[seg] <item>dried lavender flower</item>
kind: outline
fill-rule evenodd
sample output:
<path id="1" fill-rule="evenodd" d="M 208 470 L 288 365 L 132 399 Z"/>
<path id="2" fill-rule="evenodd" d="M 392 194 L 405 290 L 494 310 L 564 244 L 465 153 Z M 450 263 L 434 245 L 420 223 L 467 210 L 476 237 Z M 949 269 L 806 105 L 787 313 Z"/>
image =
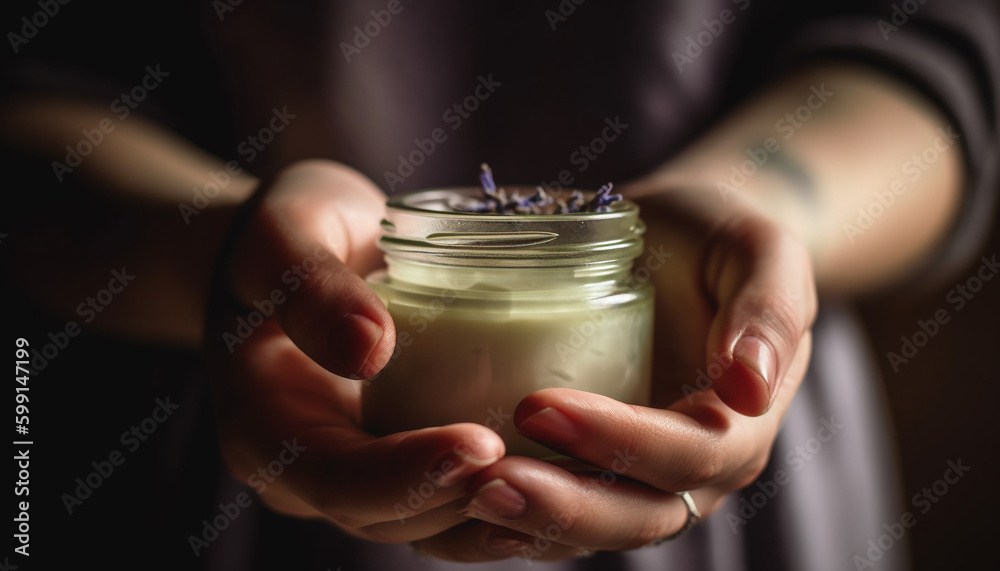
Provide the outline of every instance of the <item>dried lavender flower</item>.
<path id="1" fill-rule="evenodd" d="M 481 166 L 480 181 L 483 192 L 483 199 L 472 198 L 454 206 L 458 209 L 467 212 L 501 214 L 563 214 L 583 212 L 592 212 L 601 213 L 610 211 L 610 205 L 623 199 L 620 194 L 610 194 L 613 186 L 610 182 L 600 188 L 592 199 L 588 203 L 580 190 L 575 190 L 566 198 L 551 195 L 539 186 L 534 194 L 522 197 L 517 191 L 508 196 L 505 190 L 496 186 L 491 170 L 485 162 Z"/>
<path id="2" fill-rule="evenodd" d="M 590 202 L 585 207 L 586 211 L 602 213 L 610 211 L 610 205 L 623 199 L 620 194 L 610 194 L 613 188 L 613 184 L 609 182 L 601 187 Z"/>
<path id="3" fill-rule="evenodd" d="M 480 182 L 486 196 L 496 198 L 497 196 L 497 188 L 494 181 L 490 167 L 486 163 L 482 163 L 481 166 Z"/>

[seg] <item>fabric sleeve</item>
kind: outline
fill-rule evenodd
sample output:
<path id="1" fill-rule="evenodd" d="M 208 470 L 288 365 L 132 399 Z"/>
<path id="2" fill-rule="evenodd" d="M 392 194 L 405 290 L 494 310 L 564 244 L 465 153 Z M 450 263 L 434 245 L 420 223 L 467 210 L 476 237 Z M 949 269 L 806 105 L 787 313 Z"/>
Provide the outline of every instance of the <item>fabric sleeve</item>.
<path id="1" fill-rule="evenodd" d="M 946 2 L 930 0 L 896 0 L 864 3 L 864 8 L 844 8 L 858 3 L 844 2 L 828 3 L 823 15 L 810 18 L 791 36 L 782 65 L 796 65 L 805 59 L 834 57 L 850 59 L 874 65 L 907 81 L 936 103 L 958 134 L 966 172 L 962 201 L 948 236 L 913 274 L 901 280 L 900 285 L 923 284 L 929 287 L 951 279 L 969 265 L 987 237 L 995 214 L 1000 176 L 1000 146 L 997 141 L 1000 122 L 1000 4 L 992 0 L 963 0 Z"/>

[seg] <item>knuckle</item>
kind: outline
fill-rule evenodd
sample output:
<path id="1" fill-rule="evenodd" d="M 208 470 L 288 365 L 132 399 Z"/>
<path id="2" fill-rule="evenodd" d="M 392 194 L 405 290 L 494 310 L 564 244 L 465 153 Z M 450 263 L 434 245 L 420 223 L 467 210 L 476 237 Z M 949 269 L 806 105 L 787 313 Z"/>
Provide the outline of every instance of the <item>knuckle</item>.
<path id="1" fill-rule="evenodd" d="M 722 455 L 718 450 L 713 448 L 697 458 L 694 464 L 680 482 L 684 489 L 679 491 L 692 490 L 704 487 L 713 483 L 723 474 L 725 466 L 725 460 Z"/>
<path id="2" fill-rule="evenodd" d="M 556 509 L 549 509 L 547 513 L 549 514 L 547 523 L 552 523 L 557 520 L 558 526 L 565 532 L 571 530 L 577 530 L 586 528 L 588 509 L 585 502 L 575 501 L 568 501 L 559 503 Z M 580 482 L 584 485 L 590 485 L 586 482 Z"/>
<path id="3" fill-rule="evenodd" d="M 633 455 L 637 458 L 636 463 L 640 463 L 649 456 L 645 451 L 648 447 L 649 435 L 649 422 L 641 407 L 633 405 L 623 405 L 620 422 L 621 430 L 619 430 L 616 445 L 613 449 L 609 448 L 605 457 L 604 466 L 615 466 L 620 454 Z M 630 466 L 624 466 L 623 474 L 628 470 Z"/>
<path id="4" fill-rule="evenodd" d="M 717 280 L 721 273 L 722 267 L 731 263 L 739 265 L 752 264 L 754 260 L 771 259 L 787 270 L 781 272 L 785 276 L 802 277 L 797 284 L 777 288 L 759 301 L 758 313 L 762 316 L 761 327 L 770 330 L 782 339 L 787 339 L 796 342 L 814 321 L 818 304 L 809 251 L 801 241 L 787 230 L 769 221 L 754 217 L 742 217 L 721 225 L 711 241 L 710 260 L 709 268 L 715 269 L 712 274 Z"/>
<path id="5" fill-rule="evenodd" d="M 779 339 L 797 343 L 806 327 L 805 320 L 794 303 L 787 295 L 780 293 L 771 298 L 761 311 L 764 326 L 773 331 Z"/>
<path id="6" fill-rule="evenodd" d="M 779 298 L 784 305 L 793 310 L 791 314 L 796 317 L 794 324 L 798 327 L 794 330 L 800 334 L 813 323 L 818 309 L 818 301 L 811 255 L 806 245 L 786 231 L 782 231 L 783 237 L 781 244 L 777 246 L 783 267 L 791 269 L 786 275 L 799 277 L 799 282 L 793 287 L 787 285 L 779 290 Z"/>

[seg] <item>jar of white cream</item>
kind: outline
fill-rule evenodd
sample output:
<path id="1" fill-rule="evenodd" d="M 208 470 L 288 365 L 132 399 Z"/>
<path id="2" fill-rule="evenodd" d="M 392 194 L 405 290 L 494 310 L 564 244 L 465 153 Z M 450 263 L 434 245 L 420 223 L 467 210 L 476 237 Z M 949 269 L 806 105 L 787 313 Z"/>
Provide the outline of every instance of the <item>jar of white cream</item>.
<path id="1" fill-rule="evenodd" d="M 563 387 L 598 393 L 629 403 L 645 405 L 649 402 L 653 305 L 652 287 L 631 280 L 632 261 L 643 252 L 643 227 L 636 204 L 622 200 L 601 212 L 557 214 L 488 214 L 460 211 L 455 204 L 474 199 L 480 189 L 461 188 L 423 191 L 392 197 L 388 203 L 380 247 L 385 253 L 386 269 L 369 277 L 369 282 L 385 303 L 396 325 L 397 345 L 392 359 L 380 374 L 362 388 L 362 420 L 369 431 L 382 434 L 459 422 L 479 422 L 499 432 L 509 453 L 546 458 L 555 453 L 517 434 L 511 416 L 522 397 L 542 388 Z M 507 191 L 531 193 L 532 189 L 507 187 Z"/>

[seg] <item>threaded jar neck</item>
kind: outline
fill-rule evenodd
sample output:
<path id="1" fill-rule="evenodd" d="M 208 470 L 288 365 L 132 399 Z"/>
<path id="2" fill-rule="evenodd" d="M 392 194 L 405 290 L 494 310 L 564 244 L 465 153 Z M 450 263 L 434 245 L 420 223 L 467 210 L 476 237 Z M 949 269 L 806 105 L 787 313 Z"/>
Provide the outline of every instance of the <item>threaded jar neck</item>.
<path id="1" fill-rule="evenodd" d="M 456 211 L 454 206 L 477 195 L 481 191 L 474 187 L 426 190 L 394 196 L 389 200 L 385 218 L 382 223 L 383 235 L 378 245 L 385 252 L 390 278 L 423 280 L 442 268 L 454 268 L 460 274 L 488 269 L 495 276 L 536 275 L 535 281 L 570 279 L 574 281 L 604 281 L 625 275 L 642 249 L 642 238 L 645 228 L 639 217 L 638 207 L 630 201 L 617 201 L 609 212 L 597 213 L 498 215 Z M 527 194 L 535 190 L 528 187 L 504 186 L 507 190 Z M 523 270 L 512 273 L 504 270 Z"/>

